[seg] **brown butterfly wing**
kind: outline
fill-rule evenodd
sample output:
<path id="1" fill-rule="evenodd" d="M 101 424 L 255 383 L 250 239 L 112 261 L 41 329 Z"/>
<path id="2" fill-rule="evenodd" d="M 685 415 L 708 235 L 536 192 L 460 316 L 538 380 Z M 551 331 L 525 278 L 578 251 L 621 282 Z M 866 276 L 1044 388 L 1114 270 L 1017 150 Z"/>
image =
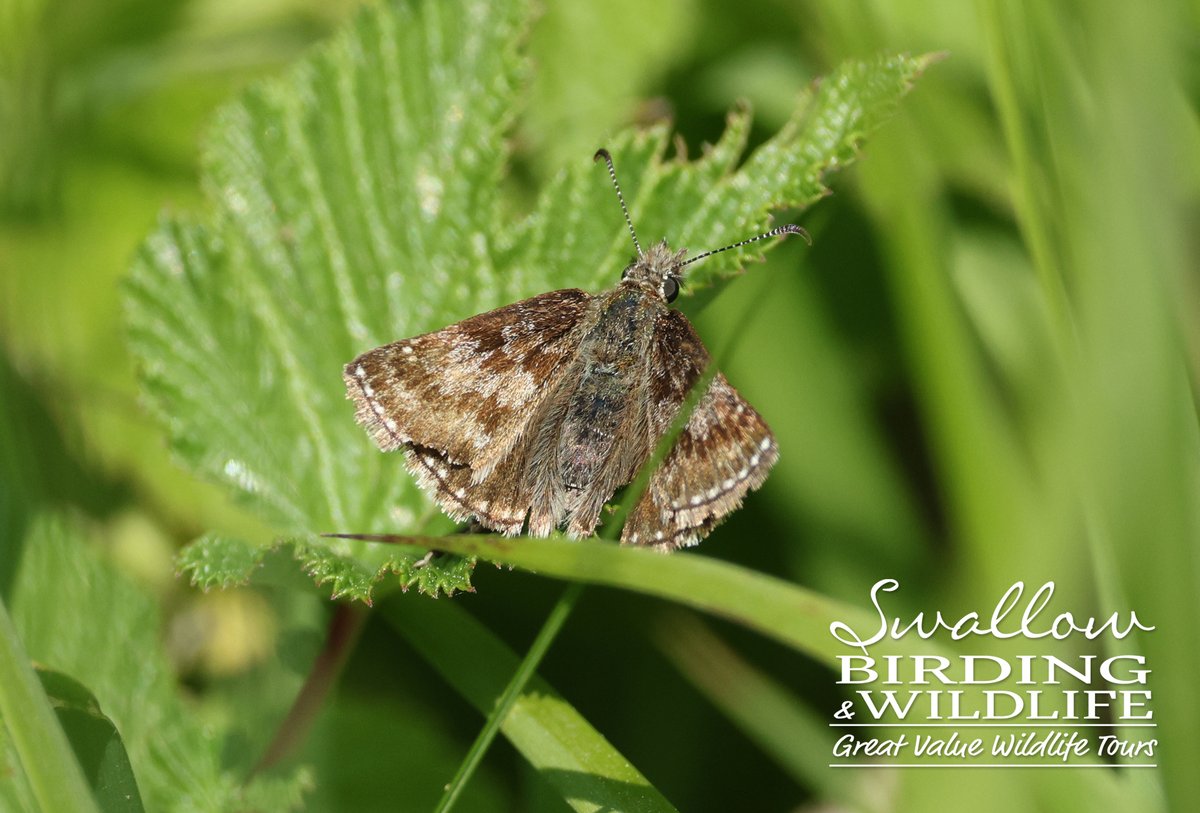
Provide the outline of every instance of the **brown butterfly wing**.
<path id="1" fill-rule="evenodd" d="M 732 388 L 722 374 L 716 374 L 696 406 L 670 452 L 652 476 L 646 490 L 626 522 L 621 538 L 624 543 L 673 548 L 695 544 L 741 503 L 748 492 L 761 486 L 778 457 L 778 449 L 771 431 L 759 414 Z M 648 387 L 651 429 L 655 442 L 664 434 L 711 359 L 686 317 L 677 311 L 669 311 L 660 318 L 652 345 L 651 378 Z"/>
<path id="2" fill-rule="evenodd" d="M 451 464 L 439 452 L 428 448 L 408 446 L 405 452 L 406 464 L 422 488 L 434 496 L 439 505 L 454 520 L 464 522 L 474 519 L 484 526 L 507 535 L 521 534 L 529 509 L 529 502 L 521 492 L 521 477 L 524 464 L 524 456 L 516 452 L 507 460 L 503 461 L 481 482 L 474 482 L 469 466 Z"/>
<path id="3" fill-rule="evenodd" d="M 513 448 L 519 449 L 529 421 L 552 388 L 548 384 L 578 354 L 581 322 L 592 300 L 584 291 L 568 289 L 550 292 L 466 319 L 441 330 L 389 344 L 364 353 L 344 367 L 344 377 L 350 398 L 355 402 L 357 418 L 384 452 L 405 447 L 407 466 L 449 514 L 461 520 L 476 515 L 484 524 L 509 533 L 519 532 L 524 516 L 514 519 L 516 508 L 496 508 L 490 504 L 502 499 L 503 471 L 516 464 Z"/>

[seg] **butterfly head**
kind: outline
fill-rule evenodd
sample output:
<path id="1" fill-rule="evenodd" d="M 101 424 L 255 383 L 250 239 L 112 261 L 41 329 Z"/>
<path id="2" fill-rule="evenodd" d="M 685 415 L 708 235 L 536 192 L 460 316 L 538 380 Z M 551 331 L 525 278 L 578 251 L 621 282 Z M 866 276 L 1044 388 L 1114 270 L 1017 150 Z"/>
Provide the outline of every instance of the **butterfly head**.
<path id="1" fill-rule="evenodd" d="M 622 282 L 635 284 L 647 288 L 668 303 L 674 302 L 679 293 L 686 250 L 673 251 L 664 240 L 643 253 L 635 257 L 622 273 Z"/>

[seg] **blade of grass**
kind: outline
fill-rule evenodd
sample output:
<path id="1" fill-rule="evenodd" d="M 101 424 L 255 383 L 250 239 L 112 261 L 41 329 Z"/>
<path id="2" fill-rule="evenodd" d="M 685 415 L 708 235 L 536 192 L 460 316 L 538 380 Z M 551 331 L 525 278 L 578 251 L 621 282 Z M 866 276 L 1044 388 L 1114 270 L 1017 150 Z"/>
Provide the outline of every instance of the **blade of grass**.
<path id="1" fill-rule="evenodd" d="M 448 813 L 471 777 L 516 702 L 535 673 L 538 666 L 581 596 L 584 588 L 579 584 L 572 584 L 562 594 L 517 668 L 473 744 L 447 788 L 434 813 Z"/>
<path id="2" fill-rule="evenodd" d="M 1019 182 L 1021 228 L 1026 235 L 1048 234 L 1055 253 L 1049 257 L 1029 238 L 1042 278 L 1060 277 L 1069 291 L 1074 343 L 1060 418 L 1067 443 L 1051 449 L 1081 508 L 1097 595 L 1104 606 L 1131 606 L 1155 621 L 1159 631 L 1133 642 L 1154 667 L 1154 700 L 1163 746 L 1159 770 L 1152 775 L 1171 807 L 1187 806 L 1200 792 L 1200 777 L 1194 769 L 1200 707 L 1193 686 L 1197 665 L 1197 482 L 1196 385 L 1188 373 L 1188 321 L 1194 322 L 1194 293 L 1189 281 L 1197 262 L 1185 209 L 1197 179 L 1191 111 L 1183 101 L 1179 68 L 1188 58 L 1173 33 L 1187 27 L 1181 8 L 1169 4 L 1129 10 L 1117 2 L 1087 7 L 1085 14 L 1068 13 L 1050 3 L 984 4 L 992 52 L 988 81 L 1004 92 L 999 108 Z M 1125 61 L 1129 54 L 1139 54 L 1135 71 Z M 1046 146 L 1040 153 L 1029 150 L 1027 140 Z"/>
<path id="3" fill-rule="evenodd" d="M 42 809 L 67 813 L 98 813 L 98 808 L 70 745 L 30 664 L 7 609 L 0 600 L 0 713 L 33 791 Z"/>
<path id="4" fill-rule="evenodd" d="M 592 540 L 575 541 L 558 538 L 507 538 L 488 535 L 467 535 L 443 537 L 411 537 L 396 535 L 350 535 L 359 540 L 407 545 L 475 556 L 497 563 L 515 566 L 543 575 L 583 582 L 618 587 L 672 600 L 748 627 L 829 664 L 836 663 L 836 656 L 847 654 L 847 646 L 830 635 L 830 625 L 839 621 L 864 635 L 879 628 L 879 615 L 744 567 L 695 555 L 665 555 L 655 551 Z M 901 640 L 883 639 L 870 648 L 874 655 L 946 654 L 943 648 L 909 635 Z"/>
<path id="5" fill-rule="evenodd" d="M 1061 245 L 1056 243 L 1045 210 L 1047 196 L 1038 181 L 1045 182 L 1042 168 L 1037 165 L 1028 127 L 1022 116 L 1021 95 L 1017 81 L 1018 64 L 1027 65 L 1031 74 L 1042 75 L 1036 66 L 1040 56 L 1039 49 L 1024 48 L 1017 53 L 1021 18 L 1020 10 L 1013 4 L 1006 5 L 995 0 L 982 0 L 979 4 L 987 46 L 988 66 L 987 77 L 1003 128 L 1012 163 L 1014 204 L 1018 215 L 1018 224 L 1031 255 L 1060 344 L 1057 349 L 1070 352 L 1073 348 L 1074 329 L 1062 271 Z"/>
<path id="6" fill-rule="evenodd" d="M 534 674 L 499 725 L 505 737 L 574 810 L 589 813 L 614 810 L 675 811 L 669 801 L 581 715 L 547 683 Z M 380 604 L 383 616 L 457 692 L 481 712 L 489 712 L 519 666 L 517 655 L 454 602 L 431 602 L 419 596 L 397 595 Z"/>

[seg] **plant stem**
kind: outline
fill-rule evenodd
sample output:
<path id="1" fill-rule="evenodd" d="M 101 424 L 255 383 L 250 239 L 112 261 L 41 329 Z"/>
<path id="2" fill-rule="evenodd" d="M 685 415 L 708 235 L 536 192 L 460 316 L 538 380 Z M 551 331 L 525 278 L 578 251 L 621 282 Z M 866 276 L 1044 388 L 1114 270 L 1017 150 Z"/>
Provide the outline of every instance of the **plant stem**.
<path id="1" fill-rule="evenodd" d="M 367 610 L 356 604 L 339 604 L 330 620 L 324 647 L 317 657 L 305 682 L 267 749 L 251 772 L 252 777 L 268 769 L 281 761 L 299 744 L 303 742 L 327 696 L 351 653 L 368 616 Z"/>
<path id="2" fill-rule="evenodd" d="M 516 700 L 521 694 L 582 594 L 585 586 L 580 583 L 572 583 L 566 588 L 547 618 L 534 641 L 504 690 L 472 746 L 435 809 L 435 813 L 448 813 L 479 764 Z"/>

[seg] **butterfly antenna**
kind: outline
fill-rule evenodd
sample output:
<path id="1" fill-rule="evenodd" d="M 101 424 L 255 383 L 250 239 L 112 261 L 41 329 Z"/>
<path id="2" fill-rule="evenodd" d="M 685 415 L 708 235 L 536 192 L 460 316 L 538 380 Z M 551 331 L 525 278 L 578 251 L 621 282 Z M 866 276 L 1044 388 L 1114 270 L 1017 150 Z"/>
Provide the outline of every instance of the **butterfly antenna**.
<path id="1" fill-rule="evenodd" d="M 643 253 L 617 179 L 611 155 L 606 149 L 602 148 L 595 153 L 593 161 L 603 158 L 607 165 L 609 174 L 616 192 L 627 225 L 634 244 L 639 256 L 643 256 Z"/>
<path id="2" fill-rule="evenodd" d="M 715 250 L 707 251 L 689 259 L 682 263 L 684 266 L 715 254 L 737 248 L 761 240 L 785 234 L 800 234 L 810 247 L 813 243 L 807 231 L 798 225 L 788 224 L 756 236 Z"/>

